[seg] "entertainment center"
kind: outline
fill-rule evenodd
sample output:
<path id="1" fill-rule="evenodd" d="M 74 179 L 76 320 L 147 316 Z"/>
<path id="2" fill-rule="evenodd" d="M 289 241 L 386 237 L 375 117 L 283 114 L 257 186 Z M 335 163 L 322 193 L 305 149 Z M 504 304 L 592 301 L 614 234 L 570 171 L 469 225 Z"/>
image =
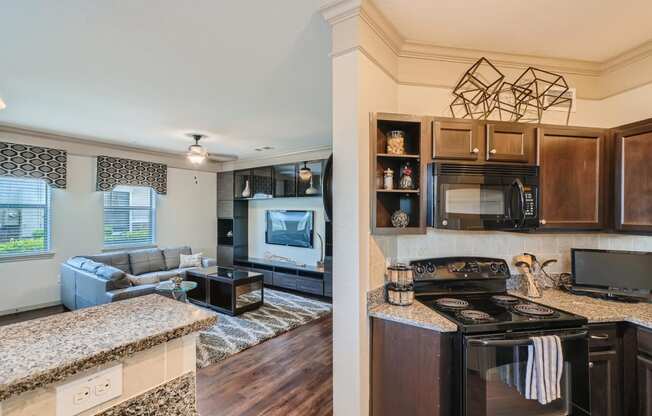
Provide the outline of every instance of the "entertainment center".
<path id="1" fill-rule="evenodd" d="M 332 245 L 332 226 L 327 212 L 325 216 L 325 234 L 322 248 L 316 234 L 314 209 L 270 209 L 265 212 L 265 233 L 256 238 L 265 239 L 265 244 L 309 249 L 316 246 L 323 250 L 325 263 L 323 269 L 315 264 L 303 264 L 272 259 L 255 257 L 256 253 L 249 253 L 249 234 L 250 224 L 249 205 L 250 201 L 292 198 L 322 197 L 322 182 L 331 180 L 323 175 L 328 165 L 327 160 L 312 160 L 279 165 L 259 167 L 218 173 L 217 180 L 217 259 L 218 265 L 263 274 L 265 286 L 277 287 L 319 296 L 332 297 L 332 276 L 331 267 Z"/>

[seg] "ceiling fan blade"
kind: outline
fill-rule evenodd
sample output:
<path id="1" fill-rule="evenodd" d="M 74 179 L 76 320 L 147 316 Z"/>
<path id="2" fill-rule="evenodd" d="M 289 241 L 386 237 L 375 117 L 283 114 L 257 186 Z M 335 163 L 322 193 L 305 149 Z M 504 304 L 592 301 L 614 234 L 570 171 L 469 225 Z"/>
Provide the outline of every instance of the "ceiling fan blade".
<path id="1" fill-rule="evenodd" d="M 208 159 L 214 161 L 221 162 L 234 161 L 239 159 L 238 156 L 230 154 L 210 153 L 208 155 Z"/>

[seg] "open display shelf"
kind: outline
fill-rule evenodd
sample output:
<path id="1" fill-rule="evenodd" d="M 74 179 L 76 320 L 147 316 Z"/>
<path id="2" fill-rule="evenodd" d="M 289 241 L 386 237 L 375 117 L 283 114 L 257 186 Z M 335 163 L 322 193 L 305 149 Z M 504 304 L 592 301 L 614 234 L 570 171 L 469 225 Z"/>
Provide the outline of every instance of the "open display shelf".
<path id="1" fill-rule="evenodd" d="M 425 233 L 426 227 L 425 211 L 426 207 L 425 176 L 427 169 L 427 161 L 431 146 L 428 139 L 431 129 L 430 124 L 424 117 L 379 113 L 372 117 L 370 130 L 371 136 L 371 161 L 373 172 L 371 185 L 372 193 L 372 234 L 414 234 Z M 404 145 L 405 153 L 399 155 L 387 153 L 387 145 L 389 133 L 394 130 L 402 130 L 405 134 Z M 414 189 L 400 189 L 399 184 L 401 173 L 401 169 L 407 162 L 413 168 Z M 391 219 L 393 214 L 399 210 L 405 212 L 409 218 L 408 226 L 404 228 L 393 227 Z M 394 184 L 393 189 L 384 189 L 384 171 L 389 168 L 394 172 Z"/>

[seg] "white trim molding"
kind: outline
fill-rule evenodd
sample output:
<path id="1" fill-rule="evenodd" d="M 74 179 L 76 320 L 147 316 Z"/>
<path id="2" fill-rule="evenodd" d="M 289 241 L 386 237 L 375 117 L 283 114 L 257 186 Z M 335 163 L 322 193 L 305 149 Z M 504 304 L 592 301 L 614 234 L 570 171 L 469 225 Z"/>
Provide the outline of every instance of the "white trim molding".
<path id="1" fill-rule="evenodd" d="M 506 53 L 484 50 L 454 48 L 402 37 L 400 33 L 370 0 L 325 0 L 320 10 L 323 16 L 334 29 L 332 57 L 340 56 L 355 50 L 361 51 L 386 73 L 399 84 L 406 85 L 447 88 L 453 88 L 456 82 L 451 79 L 451 72 L 457 71 L 455 64 L 462 66 L 470 65 L 483 56 L 489 59 L 500 68 L 509 71 L 519 71 L 533 66 L 565 75 L 578 90 L 577 95 L 580 99 L 600 100 L 652 82 L 652 40 L 602 62 Z M 357 44 L 352 44 L 335 35 L 338 24 L 342 27 L 340 32 L 357 35 Z M 374 39 L 370 39 L 368 33 L 373 33 Z M 379 44 L 387 48 L 380 51 Z"/>

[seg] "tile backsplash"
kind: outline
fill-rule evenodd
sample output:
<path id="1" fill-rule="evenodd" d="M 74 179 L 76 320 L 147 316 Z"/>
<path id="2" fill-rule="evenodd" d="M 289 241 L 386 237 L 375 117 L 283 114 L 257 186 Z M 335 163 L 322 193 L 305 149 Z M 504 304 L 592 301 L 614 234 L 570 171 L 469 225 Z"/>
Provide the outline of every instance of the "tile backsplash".
<path id="1" fill-rule="evenodd" d="M 535 254 L 540 260 L 557 259 L 558 263 L 550 265 L 549 270 L 556 273 L 571 271 L 570 248 L 585 248 L 642 251 L 652 252 L 652 236 L 634 236 L 602 233 L 564 234 L 534 234 L 499 232 L 477 232 L 428 229 L 427 234 L 418 236 L 390 236 L 374 237 L 386 259 L 404 262 L 414 259 L 460 255 L 493 257 L 505 259 L 511 267 L 513 273 L 518 272 L 513 264 L 513 257 L 524 252 Z"/>

